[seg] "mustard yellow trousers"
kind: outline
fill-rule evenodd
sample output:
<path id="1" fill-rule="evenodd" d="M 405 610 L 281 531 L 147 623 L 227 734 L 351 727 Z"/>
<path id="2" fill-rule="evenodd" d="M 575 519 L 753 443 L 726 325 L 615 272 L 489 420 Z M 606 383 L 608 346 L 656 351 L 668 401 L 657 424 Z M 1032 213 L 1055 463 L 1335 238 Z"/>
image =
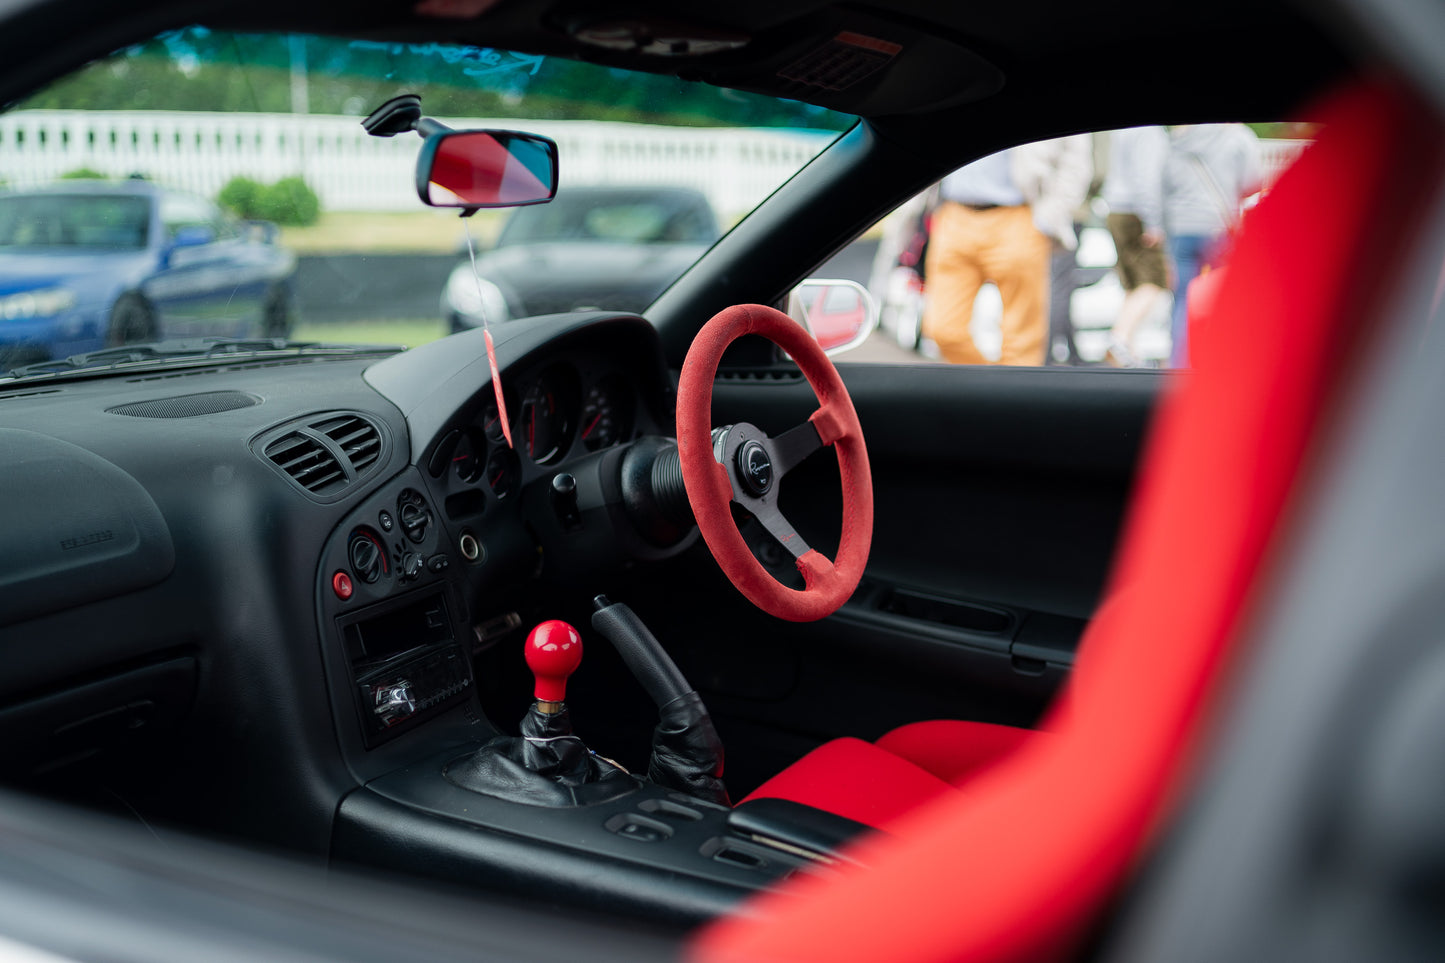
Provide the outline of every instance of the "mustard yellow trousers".
<path id="1" fill-rule="evenodd" d="M 1028 206 L 1001 206 L 978 211 L 961 204 L 945 201 L 934 213 L 926 263 L 926 301 L 922 332 L 936 343 L 946 361 L 963 364 L 989 364 L 977 347 L 970 331 L 974 301 L 983 283 L 991 281 L 998 287 L 1004 308 L 1001 321 L 1002 347 L 998 364 L 1041 365 L 1044 360 L 1049 290 L 1050 239 L 1035 227 Z"/>

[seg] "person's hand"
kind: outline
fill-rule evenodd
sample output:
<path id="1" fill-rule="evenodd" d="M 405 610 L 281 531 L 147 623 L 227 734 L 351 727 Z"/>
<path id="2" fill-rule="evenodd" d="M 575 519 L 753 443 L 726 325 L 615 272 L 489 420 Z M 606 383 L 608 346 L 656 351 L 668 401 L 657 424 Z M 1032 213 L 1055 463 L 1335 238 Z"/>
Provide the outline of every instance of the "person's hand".
<path id="1" fill-rule="evenodd" d="M 1144 245 L 1151 248 L 1159 247 L 1164 242 L 1164 235 L 1161 229 L 1150 229 L 1143 232 L 1141 236 L 1141 240 Z"/>

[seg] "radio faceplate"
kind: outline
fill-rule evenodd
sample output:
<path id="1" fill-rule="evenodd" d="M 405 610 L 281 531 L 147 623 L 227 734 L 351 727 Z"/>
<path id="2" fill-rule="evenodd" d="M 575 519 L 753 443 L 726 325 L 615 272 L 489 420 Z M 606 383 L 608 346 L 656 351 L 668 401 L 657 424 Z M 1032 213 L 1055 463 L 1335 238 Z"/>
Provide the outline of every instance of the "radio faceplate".
<path id="1" fill-rule="evenodd" d="M 455 640 L 444 592 L 434 591 L 377 605 L 337 621 L 350 673 L 357 713 L 366 747 L 373 748 L 464 697 L 473 682 L 465 651 Z"/>

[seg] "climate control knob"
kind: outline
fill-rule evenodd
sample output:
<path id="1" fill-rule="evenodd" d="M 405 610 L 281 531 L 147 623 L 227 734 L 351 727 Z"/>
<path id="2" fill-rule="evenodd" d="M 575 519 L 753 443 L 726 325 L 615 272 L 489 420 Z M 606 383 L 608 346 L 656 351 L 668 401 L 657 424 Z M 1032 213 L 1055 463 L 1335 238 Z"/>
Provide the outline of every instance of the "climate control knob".
<path id="1" fill-rule="evenodd" d="M 351 535 L 348 545 L 348 558 L 352 571 L 357 579 L 368 584 L 374 583 L 387 573 L 387 560 L 386 551 L 379 538 L 366 529 L 356 529 Z"/>

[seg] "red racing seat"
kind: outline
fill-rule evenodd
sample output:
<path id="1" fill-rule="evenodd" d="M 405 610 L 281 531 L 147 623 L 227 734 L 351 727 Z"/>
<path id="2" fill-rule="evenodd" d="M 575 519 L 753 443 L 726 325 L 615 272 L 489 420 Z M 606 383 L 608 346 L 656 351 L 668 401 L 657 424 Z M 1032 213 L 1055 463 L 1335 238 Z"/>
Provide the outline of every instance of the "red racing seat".
<path id="1" fill-rule="evenodd" d="M 854 738 L 841 738 L 825 743 L 758 787 L 744 799 L 779 798 L 802 803 L 881 829 L 919 806 L 958 791 L 957 787 L 989 764 L 1010 754 L 1027 740 L 1048 735 L 1021 728 L 957 720 L 937 720 L 914 723 L 895 729 L 872 743 Z"/>

